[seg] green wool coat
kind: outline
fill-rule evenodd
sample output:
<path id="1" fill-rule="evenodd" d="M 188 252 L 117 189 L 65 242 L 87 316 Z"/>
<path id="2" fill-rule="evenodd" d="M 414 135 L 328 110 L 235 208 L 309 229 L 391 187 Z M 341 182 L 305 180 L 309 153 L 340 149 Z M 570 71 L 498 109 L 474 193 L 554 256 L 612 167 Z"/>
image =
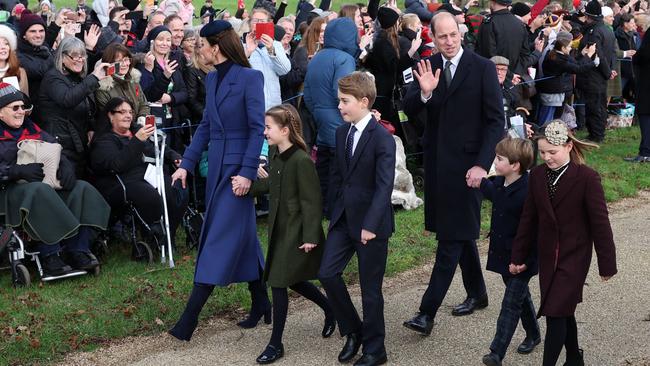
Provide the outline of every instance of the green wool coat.
<path id="1" fill-rule="evenodd" d="M 276 147 L 271 147 L 269 154 L 269 177 L 255 181 L 250 193 L 255 195 L 270 193 L 270 204 L 268 220 L 268 248 L 264 273 L 264 279 L 271 287 L 288 287 L 298 282 L 315 279 L 319 269 L 325 241 L 322 226 L 322 204 L 319 181 L 314 165 L 307 153 L 295 145 L 280 154 Z M 308 253 L 298 248 L 305 243 L 313 243 L 319 245 Z"/>

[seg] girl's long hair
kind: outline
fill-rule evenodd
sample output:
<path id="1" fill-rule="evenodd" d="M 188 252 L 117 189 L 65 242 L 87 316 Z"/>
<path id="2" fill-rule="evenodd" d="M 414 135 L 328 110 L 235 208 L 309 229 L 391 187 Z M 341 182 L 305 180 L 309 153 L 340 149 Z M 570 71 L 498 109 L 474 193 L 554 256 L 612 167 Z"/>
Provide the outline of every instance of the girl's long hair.
<path id="1" fill-rule="evenodd" d="M 322 45 L 317 45 L 319 41 L 320 33 L 322 24 L 326 23 L 328 19 L 317 17 L 319 18 L 314 18 L 302 38 L 300 45 L 306 48 L 308 56 L 313 56 L 316 52 L 318 47 L 322 47 Z"/>
<path id="2" fill-rule="evenodd" d="M 302 135 L 302 123 L 298 112 L 295 107 L 289 104 L 282 104 L 271 108 L 264 114 L 270 117 L 282 128 L 287 127 L 289 130 L 289 139 L 292 144 L 296 145 L 307 153 L 307 147 Z"/>
<path id="3" fill-rule="evenodd" d="M 570 161 L 578 165 L 582 165 L 586 163 L 585 152 L 592 149 L 599 148 L 599 145 L 592 143 L 587 142 L 577 139 L 571 130 L 569 128 L 568 133 L 568 139 L 567 143 L 571 140 L 573 147 L 570 152 Z M 541 139 L 547 139 L 542 130 L 533 136 L 533 140 L 537 141 Z M 549 122 L 549 124 L 555 122 L 559 122 L 564 123 L 561 119 L 556 119 Z"/>

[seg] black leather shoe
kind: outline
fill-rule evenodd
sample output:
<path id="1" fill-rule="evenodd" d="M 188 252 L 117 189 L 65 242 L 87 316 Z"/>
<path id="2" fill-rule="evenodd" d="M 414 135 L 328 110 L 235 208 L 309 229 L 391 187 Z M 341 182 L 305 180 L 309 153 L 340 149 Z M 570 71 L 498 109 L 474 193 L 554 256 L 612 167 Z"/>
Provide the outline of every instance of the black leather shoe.
<path id="1" fill-rule="evenodd" d="M 489 366 L 502 366 L 502 363 L 500 358 L 497 354 L 493 353 L 489 353 L 489 354 L 484 355 L 482 359 L 483 364 Z"/>
<path id="2" fill-rule="evenodd" d="M 522 343 L 518 346 L 517 351 L 520 354 L 528 354 L 530 353 L 534 350 L 537 345 L 541 343 L 541 339 L 539 338 L 534 339 L 526 337 Z"/>
<path id="3" fill-rule="evenodd" d="M 624 161 L 635 163 L 643 163 L 650 162 L 650 157 L 642 156 L 636 156 L 634 157 L 628 157 L 624 158 Z"/>
<path id="4" fill-rule="evenodd" d="M 418 315 L 411 319 L 403 323 L 404 326 L 410 329 L 420 333 L 426 336 L 430 336 L 434 323 L 434 319 L 430 315 L 423 313 L 419 313 Z"/>
<path id="5" fill-rule="evenodd" d="M 338 362 L 344 363 L 349 361 L 356 356 L 361 345 L 361 335 L 357 333 L 352 333 L 347 335 L 347 339 L 345 344 L 338 356 Z"/>
<path id="6" fill-rule="evenodd" d="M 369 354 L 365 354 L 354 363 L 354 366 L 371 366 L 382 365 L 386 363 L 387 361 L 387 356 L 385 352 L 383 352 L 383 353 L 375 355 Z"/>
<path id="7" fill-rule="evenodd" d="M 334 332 L 336 328 L 336 322 L 333 316 L 327 317 L 326 315 L 324 326 L 322 332 L 322 337 L 325 338 L 329 338 Z"/>
<path id="8" fill-rule="evenodd" d="M 278 346 L 274 346 L 269 344 L 260 356 L 257 357 L 256 362 L 259 364 L 269 364 L 274 362 L 283 357 L 284 353 L 284 349 L 282 343 Z"/>
<path id="9" fill-rule="evenodd" d="M 468 298 L 462 303 L 456 306 L 452 311 L 452 316 L 461 316 L 468 315 L 472 314 L 475 310 L 482 309 L 488 306 L 488 298 L 486 294 L 478 298 Z"/>

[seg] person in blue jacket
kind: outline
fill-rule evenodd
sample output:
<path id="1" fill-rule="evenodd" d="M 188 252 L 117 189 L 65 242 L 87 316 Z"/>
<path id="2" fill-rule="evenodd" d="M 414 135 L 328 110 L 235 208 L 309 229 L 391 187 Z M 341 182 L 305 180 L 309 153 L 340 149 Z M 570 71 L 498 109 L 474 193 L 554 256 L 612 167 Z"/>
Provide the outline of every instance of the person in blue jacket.
<path id="1" fill-rule="evenodd" d="M 172 182 L 180 179 L 185 188 L 187 173 L 193 171 L 203 151 L 208 150 L 208 173 L 206 188 L 206 210 L 201 234 L 194 278 L 194 287 L 182 316 L 169 333 L 178 339 L 189 341 L 197 325 L 199 313 L 215 286 L 225 286 L 231 283 L 247 282 L 252 298 L 251 311 L 248 318 L 237 324 L 245 328 L 255 327 L 262 316 L 270 324 L 271 306 L 265 286 L 261 279 L 264 263 L 263 256 L 257 236 L 253 198 L 247 195 L 252 182 L 256 178 L 264 128 L 264 113 L 263 76 L 261 72 L 251 68 L 239 38 L 228 21 L 216 20 L 201 28 L 201 53 L 206 63 L 215 65 L 216 70 L 208 74 L 206 81 L 206 107 L 201 123 L 184 155 L 180 168 L 172 175 Z"/>
<path id="2" fill-rule="evenodd" d="M 309 63 L 304 83 L 304 94 L 303 98 L 308 109 L 312 113 L 317 129 L 317 155 L 316 166 L 321 186 L 325 216 L 328 217 L 328 189 L 331 172 L 330 167 L 335 151 L 335 130 L 344 123 L 338 108 L 338 80 L 354 72 L 356 67 L 356 59 L 360 53 L 358 42 L 358 32 L 353 20 L 346 18 L 338 18 L 328 23 L 324 36 L 324 48 L 316 54 Z"/>

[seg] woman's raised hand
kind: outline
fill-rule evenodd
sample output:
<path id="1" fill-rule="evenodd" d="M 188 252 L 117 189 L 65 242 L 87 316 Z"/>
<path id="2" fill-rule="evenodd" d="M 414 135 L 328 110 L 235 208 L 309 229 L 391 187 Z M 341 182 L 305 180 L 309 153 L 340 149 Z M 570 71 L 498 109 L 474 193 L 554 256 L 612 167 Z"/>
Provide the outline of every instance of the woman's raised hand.
<path id="1" fill-rule="evenodd" d="M 135 137 L 144 142 L 147 139 L 155 132 L 155 126 L 151 125 L 146 125 L 146 124 L 135 133 Z"/>
<path id="2" fill-rule="evenodd" d="M 169 79 L 177 68 L 179 63 L 175 60 L 174 60 L 169 61 L 168 59 L 165 65 L 163 73 L 165 77 Z"/>

